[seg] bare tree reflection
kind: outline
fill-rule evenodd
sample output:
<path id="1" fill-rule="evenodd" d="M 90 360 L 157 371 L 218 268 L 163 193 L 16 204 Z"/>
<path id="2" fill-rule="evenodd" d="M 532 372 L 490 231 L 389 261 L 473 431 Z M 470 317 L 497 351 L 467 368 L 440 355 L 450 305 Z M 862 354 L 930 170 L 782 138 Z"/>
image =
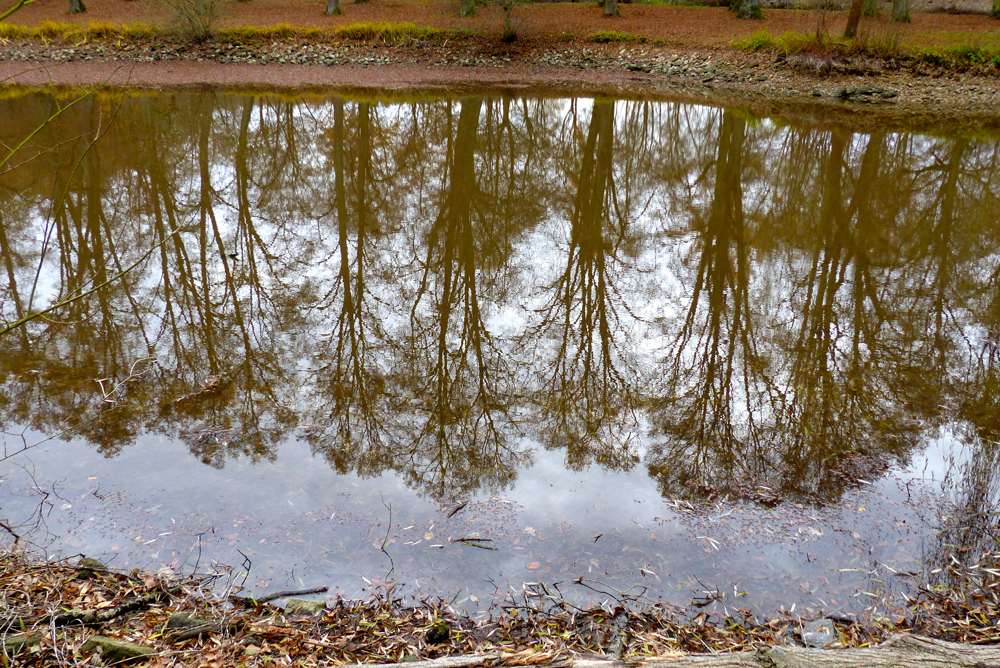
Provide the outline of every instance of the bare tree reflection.
<path id="1" fill-rule="evenodd" d="M 613 166 L 615 107 L 611 102 L 595 102 L 583 148 L 570 221 L 569 242 L 564 265 L 553 284 L 547 287 L 547 303 L 540 309 L 541 320 L 529 330 L 527 337 L 543 339 L 537 345 L 552 348 L 543 352 L 539 401 L 542 409 L 542 439 L 548 448 L 565 448 L 567 465 L 578 470 L 593 462 L 615 469 L 628 469 L 639 460 L 632 443 L 636 401 L 636 375 L 621 341 L 616 339 L 621 333 L 620 313 L 628 309 L 615 287 L 615 253 L 626 236 L 628 220 L 619 213 Z"/>
<path id="2" fill-rule="evenodd" d="M 403 471 L 410 483 L 437 498 L 457 497 L 479 488 L 503 488 L 515 478 L 517 466 L 527 460 L 525 452 L 512 442 L 507 404 L 511 394 L 509 364 L 486 325 L 478 284 L 480 245 L 498 243 L 487 238 L 492 231 L 475 228 L 486 197 L 479 187 L 475 157 L 479 122 L 483 106 L 482 98 L 463 98 L 453 142 L 449 142 L 445 180 L 447 184 L 438 213 L 425 237 L 425 254 L 410 317 L 411 329 L 410 340 L 403 352 L 406 376 L 398 379 L 410 400 L 413 424 L 401 425 L 397 457 L 405 461 Z"/>
<path id="3" fill-rule="evenodd" d="M 769 454 L 761 442 L 761 412 L 771 400 L 766 360 L 759 351 L 751 305 L 751 246 L 743 208 L 743 177 L 746 148 L 746 120 L 726 110 L 719 125 L 714 189 L 706 221 L 695 220 L 696 243 L 692 245 L 695 270 L 686 313 L 680 330 L 671 345 L 665 363 L 664 394 L 653 414 L 657 432 L 664 436 L 650 454 L 648 467 L 666 496 L 682 496 L 717 491 L 731 491 L 763 478 L 770 463 Z"/>
<path id="4" fill-rule="evenodd" d="M 906 420 L 901 408 L 906 402 L 895 376 L 902 361 L 893 339 L 898 336 L 891 305 L 879 281 L 886 280 L 879 269 L 893 252 L 889 243 L 897 214 L 893 210 L 880 211 L 876 205 L 880 184 L 880 165 L 884 164 L 885 135 L 877 134 L 868 137 L 852 196 L 848 188 L 850 165 L 847 159 L 849 135 L 835 130 L 831 135 L 823 173 L 822 194 L 810 267 L 799 285 L 800 297 L 796 339 L 790 352 L 789 383 L 781 419 L 787 430 L 788 444 L 782 456 L 786 488 L 827 498 L 838 494 L 847 477 L 872 478 L 888 466 L 888 458 L 900 455 L 915 445 L 916 425 Z"/>
<path id="5" fill-rule="evenodd" d="M 367 284 L 370 256 L 374 249 L 370 237 L 379 226 L 378 219 L 372 220 L 371 201 L 376 196 L 372 140 L 372 109 L 368 103 L 357 105 L 357 161 L 344 159 L 351 154 L 345 147 L 345 118 L 343 101 L 339 98 L 333 101 L 332 165 L 334 173 L 334 205 L 337 221 L 337 250 L 340 263 L 330 295 L 336 305 L 331 308 L 335 315 L 333 329 L 328 346 L 327 361 L 318 374 L 325 401 L 321 409 L 313 414 L 330 423 L 330 427 L 310 432 L 307 436 L 315 451 L 321 453 L 340 473 L 355 470 L 364 474 L 376 474 L 393 465 L 392 454 L 387 446 L 384 422 L 388 409 L 385 405 L 384 372 L 378 362 L 382 353 L 377 346 L 385 337 L 376 312 L 368 303 L 370 296 Z M 348 179 L 353 173 L 354 211 L 348 209 Z"/>

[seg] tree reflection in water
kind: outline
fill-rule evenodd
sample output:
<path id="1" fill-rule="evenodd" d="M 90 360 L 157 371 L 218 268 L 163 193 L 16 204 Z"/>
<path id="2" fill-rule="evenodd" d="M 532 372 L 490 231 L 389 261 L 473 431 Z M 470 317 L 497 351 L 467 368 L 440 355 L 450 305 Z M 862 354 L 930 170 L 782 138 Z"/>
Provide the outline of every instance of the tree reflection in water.
<path id="1" fill-rule="evenodd" d="M 641 461 L 667 498 L 729 493 L 768 502 L 793 496 L 828 501 L 913 455 L 941 427 L 960 434 L 971 450 L 956 504 L 983 518 L 996 501 L 995 464 L 998 333 L 997 142 L 933 138 L 899 132 L 801 128 L 724 111 L 668 103 L 481 98 L 402 104 L 187 93 L 140 98 L 99 94 L 72 108 L 40 132 L 18 169 L 0 175 L 0 312 L 8 322 L 104 279 L 155 247 L 141 270 L 0 340 L 4 395 L 0 421 L 56 434 L 68 427 L 111 457 L 148 432 L 182 440 L 199 460 L 220 468 L 236 456 L 273 460 L 287 438 L 301 437 L 338 472 L 372 476 L 394 470 L 421 493 L 439 501 L 507 488 L 530 462 L 533 439 L 564 453 L 568 467 L 631 470 Z M 31 118 L 55 103 L 44 94 L 0 100 L 4 119 Z M 31 125 L 26 119 L 0 128 L 7 145 Z M 980 543 L 995 529 L 988 523 L 974 529 Z"/>

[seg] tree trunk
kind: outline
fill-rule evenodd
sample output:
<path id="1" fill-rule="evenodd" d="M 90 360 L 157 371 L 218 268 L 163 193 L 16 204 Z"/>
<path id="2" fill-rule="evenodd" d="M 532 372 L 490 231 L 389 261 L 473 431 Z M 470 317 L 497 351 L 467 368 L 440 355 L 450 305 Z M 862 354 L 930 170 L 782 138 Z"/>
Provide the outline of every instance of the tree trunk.
<path id="1" fill-rule="evenodd" d="M 1000 19 L 1000 0 L 993 0 L 993 4 L 991 14 L 990 12 L 990 17 L 996 19 Z"/>
<path id="2" fill-rule="evenodd" d="M 619 15 L 618 4 L 618 0 L 604 0 L 604 16 L 615 16 Z"/>
<path id="3" fill-rule="evenodd" d="M 341 13 L 339 0 L 328 0 L 326 9 L 324 13 L 326 15 L 340 15 Z"/>
<path id="4" fill-rule="evenodd" d="M 878 7 L 877 0 L 863 0 L 862 5 L 862 16 L 867 17 L 872 17 L 877 16 L 878 12 Z"/>
<path id="5" fill-rule="evenodd" d="M 460 16 L 465 17 L 471 16 L 474 12 L 475 8 L 475 4 L 474 0 L 462 0 L 460 12 Z"/>
<path id="6" fill-rule="evenodd" d="M 911 22 L 909 11 L 909 0 L 893 0 L 892 11 L 890 17 L 890 21 L 897 22 L 903 22 L 907 23 Z M 995 0 L 995 2 L 1000 2 L 1000 0 Z"/>
<path id="7" fill-rule="evenodd" d="M 847 23 L 844 34 L 844 38 L 852 38 L 856 36 L 862 12 L 862 0 L 852 0 L 852 4 L 850 10 Z"/>
<path id="8" fill-rule="evenodd" d="M 504 0 L 503 3 L 502 8 L 504 12 L 504 23 L 502 40 L 507 43 L 515 42 L 517 36 L 516 31 L 513 27 L 512 22 L 512 12 L 515 5 L 515 0 Z"/>
<path id="9" fill-rule="evenodd" d="M 70 0 L 69 7 L 69 14 L 83 13 L 87 11 L 85 6 L 82 0 Z"/>

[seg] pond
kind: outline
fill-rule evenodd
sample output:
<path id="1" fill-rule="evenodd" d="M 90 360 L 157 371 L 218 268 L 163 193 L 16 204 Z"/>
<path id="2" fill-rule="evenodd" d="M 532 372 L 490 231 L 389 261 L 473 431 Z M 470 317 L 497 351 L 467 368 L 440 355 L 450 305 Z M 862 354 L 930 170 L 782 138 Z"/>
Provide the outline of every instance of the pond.
<path id="1" fill-rule="evenodd" d="M 417 599 L 439 597 L 472 611 L 542 582 L 579 606 L 625 597 L 715 610 L 879 612 L 953 558 L 974 562 L 998 535 L 1000 319 L 1000 143 L 971 131 L 941 137 L 754 117 L 735 109 L 646 100 L 529 98 L 498 94 L 455 98 L 370 99 L 209 91 L 107 91 L 91 95 L 21 91 L 0 101 L 4 145 L 26 141 L 0 171 L 0 317 L 9 323 L 61 301 L 61 306 L 0 336 L 1 520 L 4 545 L 20 534 L 58 557 L 84 552 L 121 568 L 213 569 L 253 592 L 328 584 L 331 596 L 363 597 L 397 584 L 396 594 Z"/>

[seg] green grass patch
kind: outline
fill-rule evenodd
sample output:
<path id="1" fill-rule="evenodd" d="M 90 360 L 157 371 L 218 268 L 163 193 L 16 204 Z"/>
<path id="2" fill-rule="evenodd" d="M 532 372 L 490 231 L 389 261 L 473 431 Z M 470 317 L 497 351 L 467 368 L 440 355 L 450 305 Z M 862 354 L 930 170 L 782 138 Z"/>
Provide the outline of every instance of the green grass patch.
<path id="1" fill-rule="evenodd" d="M 768 30 L 759 30 L 749 36 L 731 42 L 730 46 L 737 49 L 752 52 L 764 51 L 791 54 L 839 47 L 845 45 L 840 42 L 831 42 L 820 38 L 814 33 L 803 33 L 791 31 L 786 31 L 779 35 L 775 35 Z"/>
<path id="2" fill-rule="evenodd" d="M 276 25 L 259 27 L 255 26 L 240 26 L 224 28 L 213 30 L 213 37 L 218 41 L 235 44 L 240 43 L 251 43 L 265 41 L 296 39 L 304 39 L 313 41 L 330 37 L 330 32 L 323 29 L 312 27 L 301 27 L 286 23 L 281 23 Z"/>
<path id="3" fill-rule="evenodd" d="M 1000 69 L 1000 39 L 993 38 L 992 34 L 982 35 L 956 34 L 947 36 L 947 42 L 942 45 L 920 47 L 902 42 L 902 31 L 891 27 L 859 33 L 855 40 L 819 40 L 815 34 L 786 31 L 779 36 L 765 30 L 758 31 L 749 36 L 730 42 L 732 48 L 750 52 L 776 52 L 788 55 L 806 52 L 834 52 L 863 54 L 889 58 L 912 59 L 944 68 L 966 69 L 978 66 L 994 66 Z"/>
<path id="4" fill-rule="evenodd" d="M 751 52 L 780 50 L 781 46 L 781 40 L 768 30 L 760 30 L 755 32 L 751 35 L 731 42 L 730 45 L 736 49 Z"/>
<path id="5" fill-rule="evenodd" d="M 13 24 L 4 23 L 0 23 L 0 39 L 24 39 L 28 37 L 29 30 L 25 27 Z"/>
<path id="6" fill-rule="evenodd" d="M 460 36 L 456 31 L 420 26 L 413 23 L 367 22 L 369 23 L 356 23 L 339 26 L 335 29 L 334 33 L 338 38 L 370 42 L 379 42 L 394 43 L 413 40 L 442 40 L 451 37 Z"/>
<path id="7" fill-rule="evenodd" d="M 993 45 L 960 44 L 946 47 L 934 47 L 922 49 L 916 56 L 918 60 L 940 67 L 953 67 L 966 68 L 979 65 L 991 65 L 1000 68 L 1000 46 Z"/>
<path id="8" fill-rule="evenodd" d="M 470 30 L 452 30 L 424 27 L 411 23 L 376 22 L 343 25 L 332 29 L 296 26 L 288 23 L 281 23 L 269 26 L 238 26 L 211 30 L 212 38 L 220 42 L 235 44 L 295 39 L 314 41 L 335 39 L 390 43 L 396 43 L 414 40 L 430 40 L 439 41 L 475 36 L 477 32 Z M 172 34 L 169 30 L 142 23 L 120 24 L 91 22 L 85 25 L 80 24 L 46 21 L 34 28 L 0 22 L 0 40 L 29 39 L 47 41 L 79 42 L 87 40 L 114 41 L 118 40 L 141 41 Z"/>
<path id="9" fill-rule="evenodd" d="M 0 39 L 31 39 L 45 41 L 60 41 L 77 42 L 90 39 L 108 41 L 119 40 L 140 41 L 150 39 L 162 34 L 162 30 L 144 23 L 116 24 L 101 22 L 90 22 L 86 24 L 64 23 L 45 21 L 33 28 L 0 22 Z"/>
<path id="10" fill-rule="evenodd" d="M 649 40 L 646 36 L 634 33 L 625 33 L 616 31 L 603 30 L 592 33 L 587 37 L 588 41 L 598 43 L 644 43 Z"/>

